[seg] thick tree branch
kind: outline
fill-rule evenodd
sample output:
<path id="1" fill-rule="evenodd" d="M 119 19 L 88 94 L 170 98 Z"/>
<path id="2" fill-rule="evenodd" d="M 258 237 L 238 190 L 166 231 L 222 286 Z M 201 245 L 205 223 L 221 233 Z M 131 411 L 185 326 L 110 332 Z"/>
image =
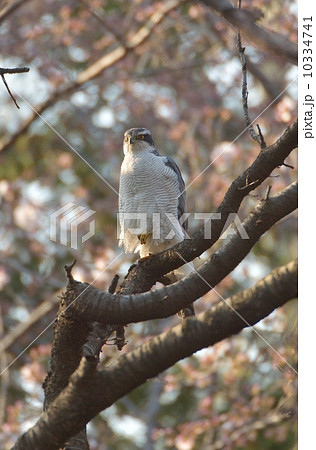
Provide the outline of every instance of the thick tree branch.
<path id="1" fill-rule="evenodd" d="M 92 321 L 97 320 L 101 323 L 107 324 L 111 323 L 124 324 L 159 318 L 165 318 L 176 313 L 196 299 L 203 295 L 214 287 L 232 271 L 244 258 L 264 233 L 279 220 L 297 208 L 297 183 L 294 183 L 276 196 L 262 200 L 243 223 L 244 229 L 248 235 L 249 239 L 243 239 L 239 233 L 235 234 L 197 270 L 184 279 L 173 284 L 160 289 L 142 294 L 130 295 L 112 295 L 87 284 L 74 281 L 69 283 L 65 298 L 65 305 L 71 305 L 68 310 L 72 316 L 81 318 L 81 320 Z"/>
<path id="2" fill-rule="evenodd" d="M 95 322 L 89 322 L 83 321 L 75 315 L 67 313 L 67 303 L 63 296 L 59 309 L 54 331 L 54 338 L 52 348 L 50 366 L 51 370 L 48 373 L 43 385 L 45 395 L 44 410 L 48 408 L 51 403 L 67 385 L 71 374 L 77 369 L 80 360 L 82 356 L 95 363 L 99 363 L 99 354 L 105 342 L 117 327 L 110 325 L 106 325 Z M 77 449 L 89 449 L 85 427 L 74 436 L 72 436 L 65 446 L 66 450 Z M 64 267 L 70 284 L 74 282 L 71 272 L 76 260 L 69 266 Z M 113 294 L 115 292 L 118 276 L 115 276 L 108 291 Z M 74 342 L 71 342 L 71 336 L 75 337 Z"/>
<path id="3" fill-rule="evenodd" d="M 12 134 L 8 141 L 3 143 L 0 147 L 0 156 L 9 150 L 18 137 L 27 131 L 30 125 L 46 110 L 55 104 L 62 98 L 72 93 L 86 83 L 99 76 L 107 69 L 115 64 L 140 45 L 149 37 L 154 29 L 164 18 L 168 13 L 177 7 L 183 2 L 188 0 L 168 0 L 160 5 L 159 9 L 153 13 L 146 23 L 133 35 L 127 40 L 125 46 L 119 45 L 112 51 L 102 57 L 86 69 L 81 72 L 74 81 L 62 87 L 58 90 L 53 92 L 51 96 L 41 105 L 34 108 L 36 112 L 33 112 L 29 118 L 16 133 Z"/>
<path id="4" fill-rule="evenodd" d="M 165 274 L 183 265 L 183 260 L 190 261 L 199 256 L 205 251 L 209 249 L 220 237 L 229 214 L 232 213 L 237 213 L 242 200 L 253 190 L 261 184 L 271 173 L 277 167 L 283 165 L 286 158 L 297 146 L 298 142 L 298 125 L 296 120 L 283 134 L 276 142 L 265 149 L 262 149 L 255 161 L 239 176 L 232 183 L 216 212 L 220 214 L 221 218 L 217 220 L 213 220 L 211 224 L 211 239 L 204 239 L 204 229 L 202 228 L 193 234 L 190 239 L 185 240 L 172 248 L 150 258 L 150 259 L 140 262 L 131 269 L 118 292 L 125 294 L 144 292 L 148 291 L 156 281 L 158 279 Z"/>
<path id="5" fill-rule="evenodd" d="M 295 208 L 297 200 L 297 185 L 292 185 L 275 197 L 265 198 L 249 216 L 243 224 L 250 239 L 242 239 L 239 233 L 235 235 L 194 274 L 184 280 L 160 290 L 136 296 L 124 296 L 106 293 L 88 285 L 76 282 L 72 277 L 68 268 L 69 283 L 66 295 L 61 303 L 55 330 L 51 369 L 44 384 L 45 394 L 45 410 L 48 418 L 44 419 L 44 425 L 39 422 L 40 435 L 44 429 L 45 440 L 48 436 L 52 447 L 46 446 L 46 442 L 40 442 L 43 437 L 38 435 L 36 426 L 26 437 L 31 442 L 21 440 L 23 448 L 55 448 L 56 439 L 61 439 L 59 432 L 61 426 L 75 434 L 75 438 L 70 438 L 69 445 L 77 446 L 77 442 L 86 443 L 84 425 L 80 417 L 74 418 L 71 414 L 61 415 L 59 408 L 69 407 L 67 396 L 59 395 L 63 388 L 69 389 L 72 397 L 73 380 L 77 379 L 82 388 L 88 384 L 99 392 L 104 392 L 104 386 L 98 386 L 95 369 L 98 359 L 91 355 L 84 344 L 89 338 L 89 322 L 97 320 L 102 323 L 124 323 L 156 317 L 165 317 L 177 311 L 184 306 L 182 299 L 187 303 L 206 292 L 229 273 L 248 252 L 264 232 L 278 220 Z M 160 358 L 166 357 L 160 353 L 166 351 L 169 355 L 165 360 L 171 364 L 187 355 L 181 353 L 181 348 L 189 349 L 191 345 L 206 346 L 205 339 L 209 339 L 209 333 L 205 331 L 207 313 L 191 328 L 191 319 L 187 319 L 183 325 L 174 329 L 182 332 L 177 336 L 173 329 L 147 349 L 143 346 L 145 352 L 151 350 L 160 361 L 156 367 L 157 373 L 162 371 Z M 262 303 L 253 317 L 257 320 L 259 314 L 267 314 L 278 305 L 272 303 L 276 295 L 286 301 L 288 295 L 295 296 L 293 285 L 288 279 L 286 284 L 288 291 L 284 288 L 284 284 L 276 271 L 270 280 L 265 280 L 263 284 L 234 297 L 231 303 L 242 311 L 253 299 L 267 296 L 269 300 Z M 76 402 L 76 410 L 80 411 L 84 410 L 95 416 L 95 401 L 90 406 Z M 60 421 L 62 416 L 63 424 L 58 424 L 58 432 L 44 428 L 46 421 Z M 253 320 L 252 316 L 243 316 L 239 311 L 237 317 L 243 327 Z M 87 356 L 68 384 L 69 377 L 76 369 L 82 354 L 82 349 Z M 135 381 L 135 374 L 129 372 L 133 365 L 126 362 L 127 366 L 119 369 L 129 373 L 128 377 Z M 170 336 L 174 352 L 172 357 L 177 359 L 170 362 L 171 352 L 170 348 L 164 350 Z M 109 380 L 112 392 L 117 392 L 116 376 Z M 230 334 L 240 331 L 231 324 L 229 328 Z M 155 367 L 155 363 L 147 361 L 151 356 L 146 355 L 146 364 Z M 215 329 L 223 329 L 219 318 Z M 109 335 L 113 328 L 109 325 Z M 194 347 L 190 354 L 198 349 Z M 49 408 L 53 401 L 55 406 Z M 157 343 L 162 343 L 161 349 Z M 62 403 L 57 405 L 60 398 Z"/>
<path id="6" fill-rule="evenodd" d="M 69 378 L 76 369 L 82 356 L 85 342 L 89 333 L 89 323 L 71 315 L 65 315 L 65 302 L 61 300 L 54 330 L 54 339 L 51 354 L 50 369 L 43 384 L 45 397 L 44 404 L 44 411 L 46 411 L 50 405 L 60 393 L 68 384 Z M 68 446 L 68 450 L 78 448 L 85 449 L 89 449 L 85 427 L 82 427 L 75 435 L 73 433 Z"/>
<path id="7" fill-rule="evenodd" d="M 200 268 L 198 272 L 175 284 L 157 291 L 135 296 L 115 295 L 101 291 L 89 285 L 75 282 L 69 273 L 69 284 L 66 296 L 61 304 L 55 331 L 55 335 L 52 356 L 52 369 L 49 374 L 44 385 L 46 398 L 45 411 L 49 407 L 53 401 L 58 400 L 61 390 L 67 386 L 70 374 L 76 369 L 82 354 L 82 347 L 86 353 L 85 342 L 89 341 L 89 323 L 96 321 L 106 324 L 116 324 L 149 319 L 155 317 L 166 317 L 176 312 L 197 297 L 202 295 L 214 286 L 231 271 L 248 252 L 264 232 L 278 220 L 296 208 L 297 186 L 291 186 L 276 197 L 264 199 L 244 223 L 244 227 L 250 238 L 243 241 L 238 234 L 231 238 L 224 247 L 214 254 L 211 259 Z M 278 153 L 284 144 L 289 145 L 291 133 L 289 130 L 278 142 L 276 154 L 274 146 L 265 150 L 274 161 L 279 161 Z M 238 182 L 237 187 L 233 192 L 238 196 L 241 191 L 244 196 L 244 191 L 251 190 L 253 185 L 242 184 L 242 189 L 238 189 Z M 85 361 L 90 361 L 89 367 L 97 364 L 97 359 L 89 354 Z M 77 430 L 78 423 L 73 422 L 72 418 L 67 419 L 67 426 Z M 79 430 L 82 436 L 76 435 L 76 439 L 85 440 L 84 424 Z M 52 443 L 56 437 L 49 434 Z M 74 304 L 68 308 L 69 304 L 77 298 Z M 242 182 L 247 183 L 249 175 Z M 63 360 L 67 360 L 67 365 L 63 364 Z M 75 346 L 72 340 L 75 335 Z M 76 406 L 85 409 L 84 405 Z M 185 328 L 190 321 L 186 321 Z"/>
<path id="8" fill-rule="evenodd" d="M 259 48 L 270 53 L 272 53 L 296 65 L 297 65 L 298 54 L 297 45 L 289 40 L 284 36 L 278 33 L 265 30 L 264 28 L 259 26 L 255 23 L 256 17 L 252 12 L 247 10 L 234 8 L 230 1 L 226 0 L 202 0 L 200 1 L 217 12 L 229 22 L 237 31 L 240 30 L 245 37 L 254 45 Z"/>
<path id="9" fill-rule="evenodd" d="M 36 425 L 20 438 L 13 449 L 18 450 L 40 449 L 53 450 L 60 448 L 67 439 L 81 429 L 97 414 L 134 389 L 182 359 L 191 355 L 196 351 L 216 343 L 240 331 L 247 326 L 253 325 L 268 315 L 276 308 L 297 296 L 297 260 L 273 271 L 269 276 L 258 282 L 255 286 L 240 293 L 230 298 L 208 311 L 194 318 L 189 318 L 183 323 L 142 345 L 132 352 L 122 356 L 108 368 L 97 371 L 95 362 L 82 357 L 79 367 L 71 377 L 68 385 L 39 420 Z"/>
<path id="10" fill-rule="evenodd" d="M 70 376 L 78 366 L 80 360 L 82 356 L 83 347 L 90 331 L 89 322 L 73 315 L 65 312 L 67 306 L 63 297 L 60 303 L 54 330 L 54 337 L 51 358 L 50 369 L 43 385 L 45 396 L 44 409 L 45 411 L 52 402 L 67 385 Z"/>

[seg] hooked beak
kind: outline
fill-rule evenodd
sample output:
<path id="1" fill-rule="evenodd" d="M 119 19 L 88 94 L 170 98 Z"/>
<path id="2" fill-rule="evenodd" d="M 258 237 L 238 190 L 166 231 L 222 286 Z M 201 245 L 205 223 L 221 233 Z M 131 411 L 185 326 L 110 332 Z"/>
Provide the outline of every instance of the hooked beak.
<path id="1" fill-rule="evenodd" d="M 135 137 L 134 139 L 131 135 L 130 140 L 130 144 L 133 144 L 135 141 Z"/>

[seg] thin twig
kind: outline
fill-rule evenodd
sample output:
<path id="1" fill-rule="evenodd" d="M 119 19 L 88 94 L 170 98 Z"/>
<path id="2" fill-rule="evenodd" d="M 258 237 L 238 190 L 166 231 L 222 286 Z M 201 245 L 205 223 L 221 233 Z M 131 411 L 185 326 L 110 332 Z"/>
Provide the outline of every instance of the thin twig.
<path id="1" fill-rule="evenodd" d="M 250 187 L 251 186 L 259 182 L 258 178 L 257 180 L 252 181 L 251 183 L 247 184 L 242 187 L 238 187 L 238 190 L 243 190 Z"/>
<path id="2" fill-rule="evenodd" d="M 0 74 L 1 76 L 7 74 L 24 73 L 29 71 L 30 69 L 27 67 L 23 67 L 21 68 L 0 68 Z"/>
<path id="3" fill-rule="evenodd" d="M 270 193 L 272 186 L 270 185 L 268 185 L 267 189 L 265 194 L 264 201 L 267 201 L 269 199 Z"/>
<path id="4" fill-rule="evenodd" d="M 261 148 L 262 149 L 266 148 L 266 144 L 263 137 L 260 127 L 258 125 L 258 133 L 256 133 L 249 116 L 248 103 L 247 75 L 247 65 L 245 55 L 245 47 L 242 46 L 241 39 L 241 35 L 239 30 L 237 36 L 237 45 L 239 53 L 239 58 L 241 63 L 242 71 L 242 102 L 244 115 L 247 127 L 249 131 L 251 138 L 258 142 Z M 238 8 L 241 9 L 241 0 L 238 0 Z"/>
<path id="5" fill-rule="evenodd" d="M 64 268 L 66 272 L 67 277 L 69 281 L 69 282 L 73 282 L 74 280 L 74 279 L 71 273 L 72 269 L 76 263 L 76 260 L 74 260 L 71 265 L 65 265 Z"/>
<path id="6" fill-rule="evenodd" d="M 13 95 L 5 79 L 5 74 L 9 74 L 22 73 L 28 72 L 30 69 L 27 67 L 24 67 L 20 68 L 0 68 L 0 75 L 5 86 L 9 94 L 17 108 L 20 109 L 19 105 L 18 105 L 16 100 Z"/>
<path id="7" fill-rule="evenodd" d="M 294 170 L 294 166 L 284 163 L 282 165 L 288 168 L 290 168 Z"/>
<path id="8" fill-rule="evenodd" d="M 244 52 L 245 52 L 245 47 L 242 47 L 241 43 L 241 39 L 240 32 L 238 32 L 237 37 L 237 42 L 242 69 L 242 102 L 244 115 L 247 127 L 252 138 L 256 141 L 261 145 L 261 140 L 260 135 L 255 132 L 252 122 L 249 117 L 248 102 L 247 76 L 247 67 L 246 60 Z"/>
<path id="9" fill-rule="evenodd" d="M 258 123 L 257 125 L 258 132 L 260 139 L 260 145 L 262 149 L 266 148 L 267 146 L 265 141 L 260 127 Z"/>

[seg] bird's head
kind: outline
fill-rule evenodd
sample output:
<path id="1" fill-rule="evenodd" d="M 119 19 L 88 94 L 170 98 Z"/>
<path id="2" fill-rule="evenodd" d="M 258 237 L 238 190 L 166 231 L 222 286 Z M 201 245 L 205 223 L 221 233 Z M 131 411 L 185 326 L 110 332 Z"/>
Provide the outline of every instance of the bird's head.
<path id="1" fill-rule="evenodd" d="M 129 152 L 135 153 L 141 151 L 152 151 L 155 149 L 155 145 L 152 136 L 151 132 L 146 128 L 133 128 L 125 132 L 124 136 L 123 149 L 125 154 Z"/>

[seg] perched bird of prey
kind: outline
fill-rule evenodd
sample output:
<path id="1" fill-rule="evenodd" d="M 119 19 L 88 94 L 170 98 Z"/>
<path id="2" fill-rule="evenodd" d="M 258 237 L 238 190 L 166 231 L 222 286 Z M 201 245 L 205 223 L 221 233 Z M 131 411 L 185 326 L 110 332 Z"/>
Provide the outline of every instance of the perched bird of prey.
<path id="1" fill-rule="evenodd" d="M 140 253 L 141 258 L 147 257 L 171 247 L 184 239 L 186 235 L 187 223 L 182 216 L 186 211 L 186 202 L 185 185 L 180 170 L 172 158 L 160 155 L 155 146 L 151 132 L 145 128 L 133 128 L 125 132 L 123 145 L 124 157 L 121 168 L 119 193 L 120 245 L 124 247 L 127 253 Z M 171 273 L 175 280 L 179 279 L 193 271 L 193 266 L 189 263 Z M 184 316 L 194 315 L 194 307 L 190 305 L 180 314 Z"/>

